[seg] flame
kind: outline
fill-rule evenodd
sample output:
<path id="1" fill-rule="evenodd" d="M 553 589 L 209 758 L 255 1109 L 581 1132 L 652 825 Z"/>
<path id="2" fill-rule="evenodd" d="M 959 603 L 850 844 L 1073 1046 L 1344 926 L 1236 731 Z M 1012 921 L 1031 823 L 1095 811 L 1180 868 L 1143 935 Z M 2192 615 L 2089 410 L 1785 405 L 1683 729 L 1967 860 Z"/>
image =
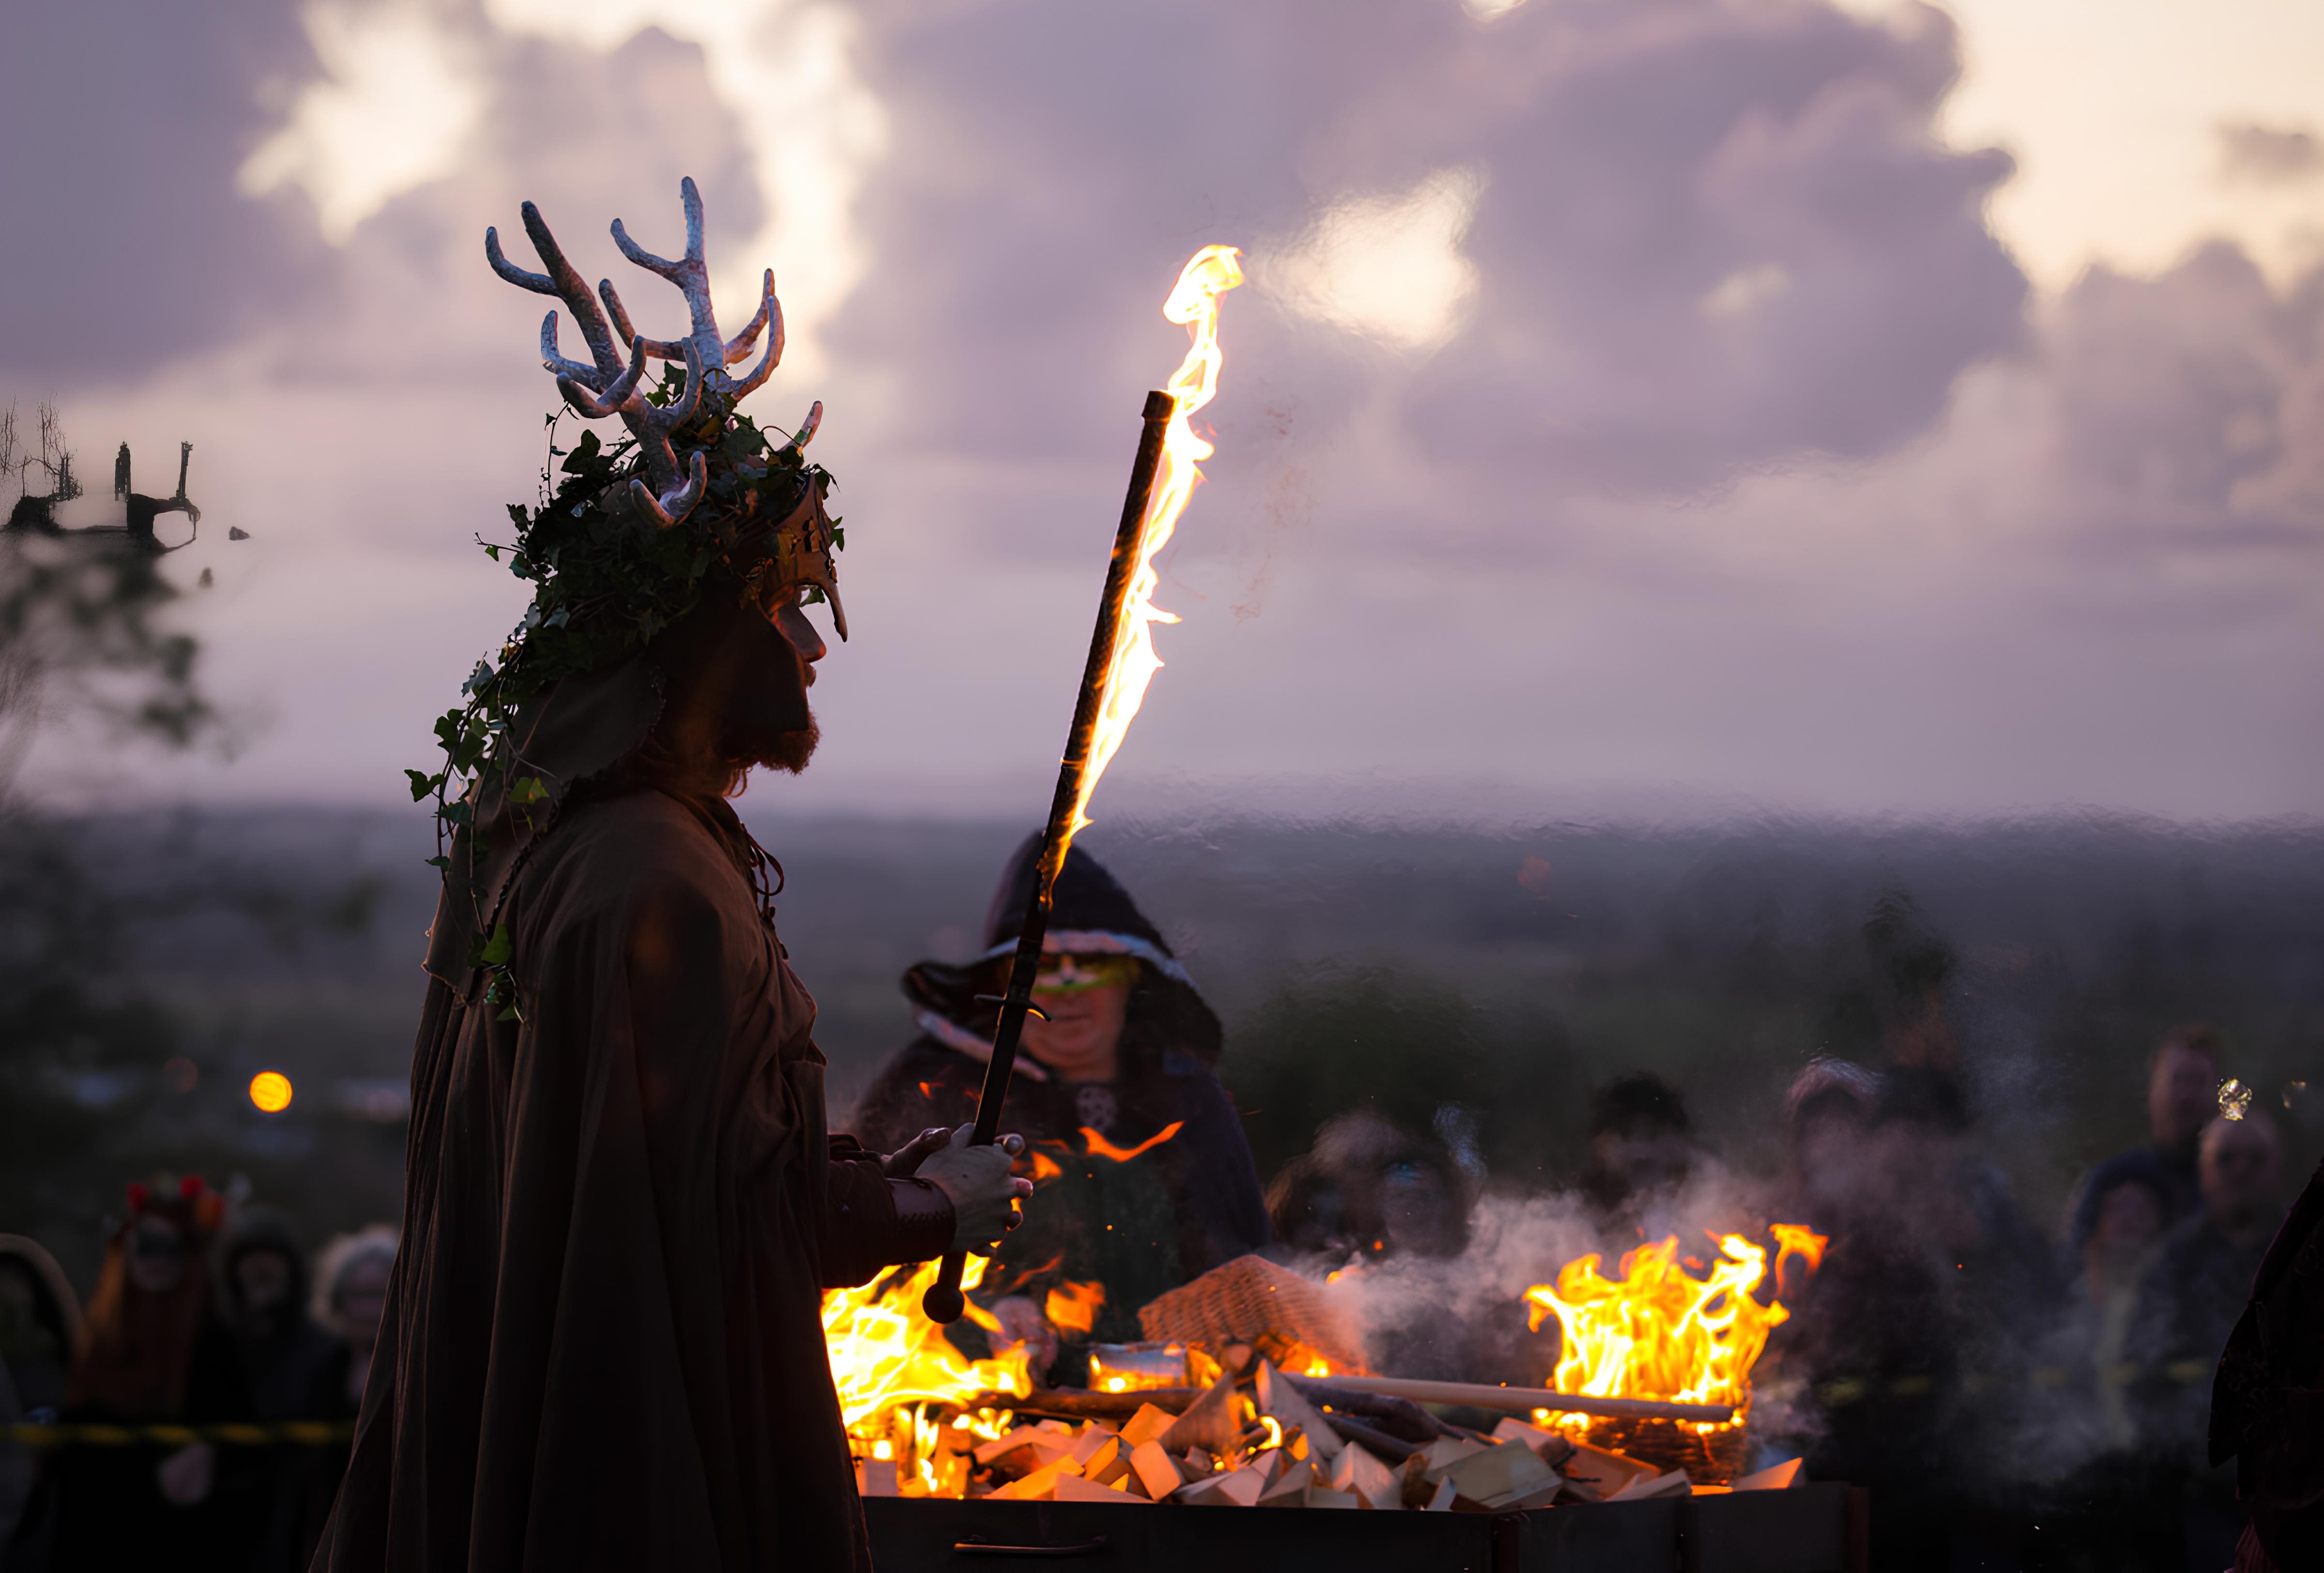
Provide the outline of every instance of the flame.
<path id="1" fill-rule="evenodd" d="M 1029 1153 L 1031 1177 L 1036 1185 L 1058 1177 L 1063 1171 L 1060 1166 L 1045 1153 L 1037 1150 Z"/>
<path id="2" fill-rule="evenodd" d="M 875 1444 L 889 1430 L 891 1411 L 899 1406 L 941 1402 L 964 1405 L 982 1394 L 1007 1392 L 1021 1397 L 1031 1390 L 1028 1354 L 1021 1345 L 1011 1345 L 992 1360 L 969 1361 L 949 1342 L 943 1327 L 927 1319 L 921 1309 L 922 1297 L 942 1266 L 933 1260 L 907 1275 L 888 1274 L 866 1286 L 828 1291 L 822 1301 L 822 1322 L 828 1356 L 844 1423 L 862 1440 Z M 1000 1344 L 998 1319 L 971 1301 L 966 1314 Z M 979 1285 L 989 1263 L 971 1255 L 961 1281 L 964 1291 Z"/>
<path id="3" fill-rule="evenodd" d="M 1237 247 L 1215 245 L 1204 247 L 1189 260 L 1162 309 L 1167 320 L 1190 328 L 1191 347 L 1165 388 L 1177 402 L 1166 430 L 1163 449 L 1108 668 L 1107 681 L 1072 825 L 1075 833 L 1090 823 L 1084 812 L 1094 789 L 1133 722 L 1153 675 L 1163 665 L 1154 648 L 1150 625 L 1180 620 L 1151 602 L 1159 579 L 1153 560 L 1169 540 L 1200 477 L 1199 462 L 1213 457 L 1213 446 L 1194 432 L 1190 418 L 1213 400 L 1222 359 L 1217 337 L 1220 295 L 1243 282 Z"/>
<path id="4" fill-rule="evenodd" d="M 1791 1314 L 1778 1300 L 1762 1303 L 1753 1296 L 1767 1272 L 1767 1251 L 1738 1235 L 1720 1239 L 1720 1253 L 1702 1278 L 1692 1277 L 1680 1269 L 1676 1236 L 1639 1246 L 1622 1256 L 1618 1281 L 1600 1274 L 1600 1255 L 1588 1254 L 1561 1269 L 1555 1285 L 1537 1285 L 1526 1291 L 1533 1329 L 1554 1314 L 1563 1333 L 1554 1382 L 1562 1393 L 1735 1405 L 1738 1425 L 1749 1402 L 1749 1374 L 1773 1329 Z M 1812 1268 L 1820 1263 L 1826 1238 L 1797 1226 L 1775 1225 L 1781 1261 L 1798 1254 Z"/>
<path id="5" fill-rule="evenodd" d="M 1118 1162 L 1127 1162 L 1174 1139 L 1183 1128 L 1184 1121 L 1171 1123 L 1153 1136 L 1133 1148 L 1124 1149 L 1108 1141 L 1102 1133 L 1088 1125 L 1080 1128 L 1091 1154 Z"/>
<path id="6" fill-rule="evenodd" d="M 1781 1282 L 1784 1266 L 1795 1256 L 1804 1260 L 1811 1273 L 1820 1267 L 1828 1237 L 1818 1235 L 1805 1226 L 1775 1223 L 1768 1226 L 1779 1245 L 1776 1270 L 1777 1282 Z"/>
<path id="7" fill-rule="evenodd" d="M 1079 1283 L 1068 1282 L 1049 1291 L 1046 1299 L 1045 1312 L 1047 1320 L 1058 1328 L 1086 1334 L 1093 1330 L 1097 1314 L 1105 1304 L 1106 1295 L 1102 1282 L 1093 1282 Z"/>

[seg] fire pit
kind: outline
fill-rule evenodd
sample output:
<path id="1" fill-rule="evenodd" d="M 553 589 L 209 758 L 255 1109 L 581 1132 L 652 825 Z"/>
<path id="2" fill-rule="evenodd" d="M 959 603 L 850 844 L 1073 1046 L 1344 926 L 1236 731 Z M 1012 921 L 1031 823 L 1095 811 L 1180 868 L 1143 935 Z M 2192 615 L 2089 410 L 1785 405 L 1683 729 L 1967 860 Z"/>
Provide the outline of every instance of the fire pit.
<path id="1" fill-rule="evenodd" d="M 1412 1512 L 1469 1519 L 1791 1486 L 1797 1467 L 1740 1479 L 1752 1367 L 1784 1307 L 1759 1295 L 1771 1250 L 1729 1234 L 1708 1263 L 1681 1257 L 1675 1239 L 1637 1247 L 1609 1280 L 1589 1254 L 1526 1292 L 1537 1331 L 1554 1316 L 1561 1336 L 1556 1389 L 1387 1379 L 1364 1373 L 1360 1338 L 1324 1288 L 1256 1256 L 1231 1263 L 1140 1309 L 1149 1345 L 1105 1347 L 1090 1360 L 1094 1391 L 1036 1392 L 1023 1349 L 1000 1346 L 1000 1322 L 970 1301 L 967 1312 L 1002 1352 L 982 1361 L 963 1355 L 921 1307 L 936 1265 L 826 1296 L 823 1319 L 835 1378 L 865 1497 L 1117 1508 L 1221 1506 Z M 1803 1229 L 1776 1225 L 1775 1279 L 1794 1255 L 1812 1269 L 1824 1242 Z M 1489 1431 L 1444 1418 L 1477 1419 L 1476 1410 L 1501 1411 Z M 986 1263 L 971 1261 L 964 1283 L 975 1288 Z M 1467 1530 L 1397 1531 L 1458 1536 Z"/>
<path id="2" fill-rule="evenodd" d="M 864 1506 L 876 1566 L 884 1573 L 953 1573 L 1069 1560 L 1112 1569 L 1265 1568 L 1269 1573 L 1349 1573 L 1351 1568 L 1394 1568 L 1400 1573 L 1860 1573 L 1867 1566 L 1868 1507 L 1861 1489 L 1824 1484 L 1776 1492 L 1744 1493 L 1498 1515 L 1177 1513 L 1102 1504 L 866 1500 Z"/>

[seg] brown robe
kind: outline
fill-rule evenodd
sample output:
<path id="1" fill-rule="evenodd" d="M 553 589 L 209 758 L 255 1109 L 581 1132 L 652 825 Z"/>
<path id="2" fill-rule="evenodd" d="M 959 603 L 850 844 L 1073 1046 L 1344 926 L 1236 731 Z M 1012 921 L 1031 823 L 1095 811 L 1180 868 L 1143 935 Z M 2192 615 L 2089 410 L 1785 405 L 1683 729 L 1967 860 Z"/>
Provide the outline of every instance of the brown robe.
<path id="1" fill-rule="evenodd" d="M 523 1022 L 500 1021 L 474 977 L 447 982 L 443 940 L 467 927 L 447 893 L 413 1070 L 403 1234 L 348 1472 L 314 1566 L 336 1573 L 383 1570 L 840 1569 L 868 1567 L 860 1506 L 820 1332 L 820 1291 L 945 1248 L 953 1227 L 950 1206 L 927 1181 L 886 1180 L 876 1158 L 826 1133 L 822 1057 L 811 1039 L 814 1004 L 788 967 L 746 874 L 749 839 L 724 804 L 636 786 L 575 794 L 495 876 L 486 918 L 509 923 Z"/>

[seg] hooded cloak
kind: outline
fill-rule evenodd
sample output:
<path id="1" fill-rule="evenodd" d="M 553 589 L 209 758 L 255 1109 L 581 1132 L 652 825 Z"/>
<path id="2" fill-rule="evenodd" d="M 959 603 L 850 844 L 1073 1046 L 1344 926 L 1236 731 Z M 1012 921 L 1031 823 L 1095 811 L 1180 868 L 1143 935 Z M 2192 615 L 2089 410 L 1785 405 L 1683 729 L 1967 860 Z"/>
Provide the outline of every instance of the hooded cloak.
<path id="1" fill-rule="evenodd" d="M 1223 1049 L 1221 1024 L 1162 936 L 1120 883 L 1081 847 L 1071 847 L 1055 886 L 1045 953 L 1129 957 L 1139 964 L 1126 1008 L 1115 1083 L 1071 1085 L 1048 1073 L 1028 1051 L 1019 1056 L 1002 1124 L 1033 1144 L 1028 1161 L 1038 1190 L 1020 1227 L 1003 1241 L 980 1300 L 1020 1294 L 1038 1300 L 1070 1283 L 1102 1282 L 1106 1297 L 1085 1328 L 1068 1324 L 1062 1330 L 1108 1342 L 1140 1339 L 1137 1311 L 1148 1300 L 1270 1242 L 1268 1219 L 1241 1121 L 1213 1069 Z M 1010 859 L 986 918 L 984 954 L 961 967 L 926 960 L 906 972 L 902 985 L 922 1031 L 885 1066 L 859 1105 L 854 1127 L 873 1146 L 895 1145 L 927 1126 L 954 1125 L 974 1115 L 1007 967 L 1031 901 L 1040 837 L 1033 836 Z M 1056 1375 L 1073 1377 L 1071 1363 L 1059 1363 Z"/>
<path id="2" fill-rule="evenodd" d="M 886 1179 L 877 1158 L 827 1136 L 812 1001 L 788 967 L 753 873 L 763 857 L 725 803 L 659 786 L 632 766 L 659 711 L 661 675 L 642 657 L 610 673 L 563 684 L 519 718 L 511 741 L 516 769 L 546 783 L 546 800 L 479 803 L 482 841 L 456 837 L 428 962 L 430 981 L 415 1055 L 402 1234 L 349 1468 L 315 1567 L 335 1573 L 456 1569 L 844 1569 L 868 1566 L 853 1472 L 820 1331 L 820 1291 L 945 1249 L 954 1227 L 949 1202 L 927 1181 Z M 504 922 L 521 1020 L 486 1004 L 469 947 Z"/>

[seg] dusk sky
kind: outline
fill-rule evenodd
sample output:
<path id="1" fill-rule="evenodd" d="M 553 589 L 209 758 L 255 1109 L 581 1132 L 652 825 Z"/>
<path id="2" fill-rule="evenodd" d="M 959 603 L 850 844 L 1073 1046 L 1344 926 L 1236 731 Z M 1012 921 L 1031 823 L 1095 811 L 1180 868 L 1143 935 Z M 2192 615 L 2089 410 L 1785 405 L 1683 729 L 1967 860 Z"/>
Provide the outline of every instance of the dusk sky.
<path id="1" fill-rule="evenodd" d="M 492 276 L 482 236 L 534 199 L 586 277 L 613 276 L 647 333 L 681 321 L 677 293 L 620 260 L 607 225 L 674 254 L 681 175 L 701 183 L 722 321 L 738 328 L 771 264 L 791 325 L 786 364 L 746 407 L 784 427 L 821 397 L 852 632 L 815 689 L 826 741 L 805 779 L 754 786 L 752 807 L 1038 816 L 1062 740 L 1146 389 L 1167 377 L 1186 343 L 1158 309 L 1186 256 L 1213 241 L 1242 246 L 1251 282 L 1225 299 L 1214 458 L 1165 566 L 1162 674 L 1093 810 L 1487 811 L 1537 819 L 1747 810 L 1957 816 L 2089 808 L 2205 819 L 2324 811 L 2324 8 L 2304 0 L 240 0 L 191 7 L 79 0 L 7 8 L 0 59 L 0 209 L 7 213 L 0 403 L 58 402 L 86 469 L 131 442 L 143 490 L 161 491 L 188 438 L 203 538 L 179 558 L 215 691 L 242 716 L 235 758 L 125 755 L 52 736 L 24 776 L 46 800 L 393 803 L 464 676 L 522 610 L 524 588 L 475 549 L 535 487 L 554 391 L 534 347 L 543 303 Z"/>

